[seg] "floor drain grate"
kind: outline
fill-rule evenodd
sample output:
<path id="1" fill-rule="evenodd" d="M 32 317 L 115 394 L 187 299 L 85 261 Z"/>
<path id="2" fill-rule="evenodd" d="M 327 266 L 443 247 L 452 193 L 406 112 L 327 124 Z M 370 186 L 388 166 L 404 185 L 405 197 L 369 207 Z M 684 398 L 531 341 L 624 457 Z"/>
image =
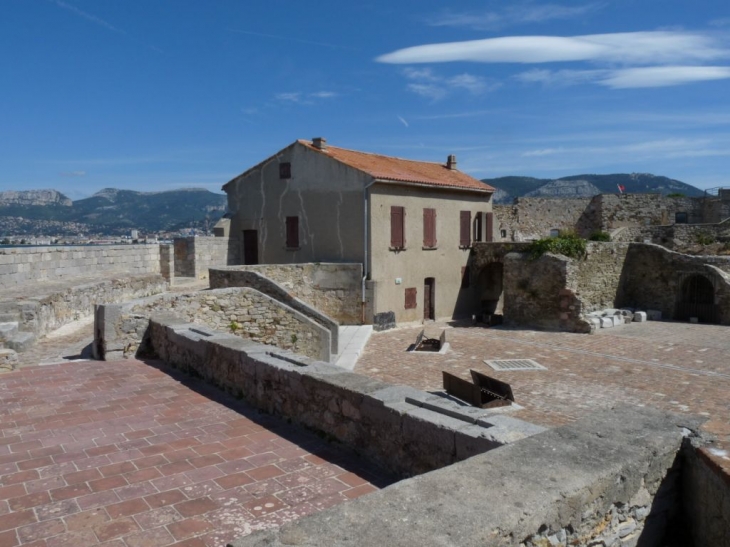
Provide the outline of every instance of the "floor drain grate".
<path id="1" fill-rule="evenodd" d="M 484 360 L 485 363 L 495 370 L 500 371 L 538 370 L 546 370 L 546 368 L 535 361 L 531 359 L 513 359 L 509 360 Z"/>

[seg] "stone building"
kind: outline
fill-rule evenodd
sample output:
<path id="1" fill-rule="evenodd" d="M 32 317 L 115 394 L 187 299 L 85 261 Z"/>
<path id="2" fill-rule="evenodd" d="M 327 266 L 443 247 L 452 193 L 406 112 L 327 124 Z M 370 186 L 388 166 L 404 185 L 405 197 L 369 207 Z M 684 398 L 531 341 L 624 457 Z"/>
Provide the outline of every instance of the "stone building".
<path id="1" fill-rule="evenodd" d="M 329 146 L 323 138 L 310 141 L 298 140 L 225 184 L 230 215 L 230 237 L 238 243 L 243 264 L 286 264 L 316 262 L 351 262 L 365 265 L 361 293 L 364 323 L 391 318 L 399 323 L 467 315 L 471 313 L 475 295 L 465 274 L 472 242 L 493 240 L 492 187 L 459 171 L 453 155 L 444 163 L 414 161 Z"/>

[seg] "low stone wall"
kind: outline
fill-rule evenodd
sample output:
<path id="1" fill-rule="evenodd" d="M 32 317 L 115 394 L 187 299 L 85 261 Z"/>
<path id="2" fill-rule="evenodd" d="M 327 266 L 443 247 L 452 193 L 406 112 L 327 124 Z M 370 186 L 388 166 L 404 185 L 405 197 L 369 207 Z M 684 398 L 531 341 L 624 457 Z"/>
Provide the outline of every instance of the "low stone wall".
<path id="1" fill-rule="evenodd" d="M 238 259 L 237 242 L 226 237 L 211 237 L 195 236 L 174 239 L 174 271 L 176 277 L 192 277 L 198 279 L 208 279 L 209 268 L 236 264 Z"/>
<path id="2" fill-rule="evenodd" d="M 684 510 L 695 546 L 721 546 L 725 547 L 730 545 L 730 476 L 712 461 L 712 457 L 708 455 L 706 447 L 695 450 L 688 450 L 685 456 L 682 481 Z"/>
<path id="3" fill-rule="evenodd" d="M 69 282 L 66 286 L 57 284 L 44 294 L 31 294 L 28 290 L 21 296 L 14 300 L 0 303 L 0 313 L 5 321 L 17 321 L 21 331 L 30 332 L 40 337 L 71 322 L 94 314 L 94 305 L 105 302 L 121 302 L 164 292 L 167 288 L 167 282 L 159 275 L 149 275 L 147 276 L 126 277 L 122 276 L 103 280 L 81 280 Z"/>
<path id="4" fill-rule="evenodd" d="M 678 515 L 679 475 L 678 457 L 683 441 L 681 426 L 697 427 L 690 418 L 674 416 L 639 407 L 617 407 L 590 416 L 570 425 L 545 432 L 422 476 L 400 482 L 343 505 L 285 524 L 279 528 L 256 532 L 231 543 L 232 547 L 262 547 L 336 545 L 341 547 L 367 545 L 410 546 L 427 545 L 477 547 L 635 546 L 660 547 L 667 524 Z"/>
<path id="5" fill-rule="evenodd" d="M 328 362 L 331 356 L 329 331 L 292 309 L 253 289 L 247 288 L 231 288 L 184 294 L 167 294 L 114 306 L 99 306 L 96 311 L 95 322 L 95 345 L 97 358 L 108 360 L 134 356 L 143 344 L 150 316 L 161 310 L 169 310 L 181 319 L 204 325 L 218 332 L 230 332 L 238 336 Z"/>
<path id="6" fill-rule="evenodd" d="M 233 286 L 253 286 L 266 293 L 265 286 L 257 287 L 251 284 L 258 280 L 240 272 L 254 272 L 274 282 L 291 295 L 310 305 L 342 325 L 362 325 L 362 265 L 350 263 L 307 263 L 298 264 L 239 266 L 228 268 L 217 268 L 211 274 L 211 288 L 217 288 Z"/>
<path id="7" fill-rule="evenodd" d="M 426 472 L 538 433 L 545 429 L 497 412 L 458 405 L 448 399 L 406 387 L 391 385 L 279 349 L 261 345 L 229 334 L 218 333 L 183 321 L 168 314 L 153 316 L 150 322 L 149 343 L 152 350 L 166 363 L 197 375 L 269 413 L 279 415 L 334 439 L 362 453 L 395 473 L 406 476 Z"/>
<path id="8" fill-rule="evenodd" d="M 634 243 L 629 246 L 622 278 L 621 306 L 661 311 L 663 318 L 674 318 L 678 300 L 680 296 L 683 281 L 693 274 L 700 274 L 706 277 L 713 285 L 715 293 L 715 300 L 721 324 L 730 324 L 730 257 L 712 256 L 695 256 L 680 254 L 657 245 Z"/>
<path id="9" fill-rule="evenodd" d="M 160 251 L 158 245 L 141 245 L 65 246 L 49 246 L 10 248 L 0 248 L 0 290 L 41 282 L 55 282 L 94 275 L 101 277 L 105 274 L 136 276 L 152 274 L 160 274 Z"/>
<path id="10" fill-rule="evenodd" d="M 633 242 L 643 242 L 647 241 L 674 250 L 680 251 L 695 246 L 706 240 L 725 242 L 730 241 L 730 221 L 717 224 L 676 224 L 664 226 L 649 226 L 625 228 L 617 230 L 612 234 L 612 241 Z"/>

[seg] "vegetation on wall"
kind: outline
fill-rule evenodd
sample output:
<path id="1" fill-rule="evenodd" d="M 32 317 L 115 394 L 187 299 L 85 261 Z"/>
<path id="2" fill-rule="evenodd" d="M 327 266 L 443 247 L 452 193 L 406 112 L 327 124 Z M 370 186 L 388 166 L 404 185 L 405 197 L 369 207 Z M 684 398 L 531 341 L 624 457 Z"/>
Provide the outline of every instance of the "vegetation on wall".
<path id="1" fill-rule="evenodd" d="M 594 231 L 589 237 L 589 241 L 609 242 L 611 241 L 611 237 L 609 233 L 602 231 Z"/>
<path id="2" fill-rule="evenodd" d="M 527 250 L 532 259 L 536 259 L 546 253 L 560 254 L 570 258 L 578 259 L 584 257 L 586 253 L 586 240 L 573 233 L 561 233 L 559 236 L 540 239 L 531 243 Z"/>

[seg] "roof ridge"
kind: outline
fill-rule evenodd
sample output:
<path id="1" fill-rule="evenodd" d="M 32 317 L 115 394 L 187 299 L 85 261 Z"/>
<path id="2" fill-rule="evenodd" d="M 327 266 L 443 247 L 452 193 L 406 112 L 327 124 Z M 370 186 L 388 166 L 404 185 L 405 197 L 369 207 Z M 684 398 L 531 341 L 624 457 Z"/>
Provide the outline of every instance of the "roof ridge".
<path id="1" fill-rule="evenodd" d="M 426 160 L 416 160 L 408 158 L 403 158 L 396 156 L 392 156 L 383 154 L 352 149 L 331 145 L 328 142 L 327 149 L 320 151 L 325 152 L 330 148 L 361 154 L 380 157 L 390 159 L 396 159 L 400 161 L 404 161 L 416 163 L 424 163 L 442 166 L 447 165 L 444 163 Z M 318 150 L 309 140 L 303 139 L 298 139 L 299 142 L 317 150 Z"/>

